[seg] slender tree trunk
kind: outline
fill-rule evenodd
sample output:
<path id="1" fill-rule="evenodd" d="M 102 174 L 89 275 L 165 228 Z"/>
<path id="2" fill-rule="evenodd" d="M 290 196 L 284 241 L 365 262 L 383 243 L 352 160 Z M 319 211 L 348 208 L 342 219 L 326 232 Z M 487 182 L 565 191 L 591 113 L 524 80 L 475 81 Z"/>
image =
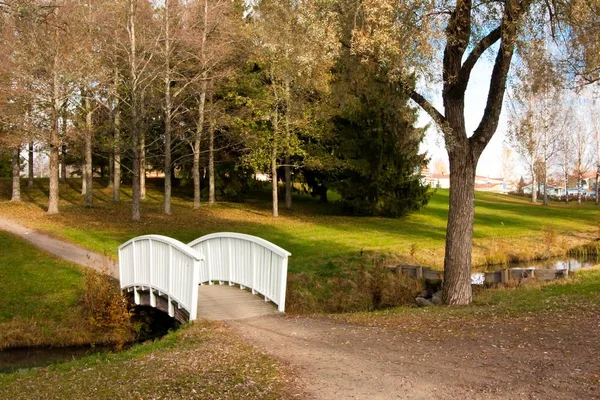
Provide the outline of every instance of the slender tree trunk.
<path id="1" fill-rule="evenodd" d="M 33 142 L 29 142 L 28 155 L 28 188 L 33 188 L 34 180 L 34 144 Z"/>
<path id="2" fill-rule="evenodd" d="M 567 203 L 569 202 L 568 185 L 568 173 L 566 167 L 565 170 L 565 202 Z"/>
<path id="3" fill-rule="evenodd" d="M 600 166 L 597 166 L 596 169 L 596 199 L 594 203 L 594 204 L 598 205 L 599 200 L 598 199 L 598 173 L 600 169 Z"/>
<path id="4" fill-rule="evenodd" d="M 547 186 L 548 179 L 547 178 L 547 171 L 545 167 L 544 169 L 544 180 L 543 184 L 544 186 L 543 201 L 543 205 L 548 205 Z"/>
<path id="5" fill-rule="evenodd" d="M 20 149 L 16 148 L 11 151 L 12 155 L 11 159 L 12 179 L 12 191 L 11 202 L 21 202 L 20 181 Z"/>
<path id="6" fill-rule="evenodd" d="M 49 174 L 49 197 L 48 214 L 57 214 L 59 211 L 58 207 L 59 195 L 59 151 L 60 143 L 59 126 L 60 110 L 61 106 L 60 99 L 60 83 L 57 70 L 58 56 L 55 56 L 55 66 L 53 76 L 53 114 L 52 116 L 53 120 L 50 139 Z"/>
<path id="7" fill-rule="evenodd" d="M 171 215 L 171 192 L 172 188 L 171 175 L 171 134 L 172 112 L 171 83 L 170 53 L 171 49 L 170 42 L 170 15 L 169 0 L 165 0 L 165 78 L 164 82 L 165 92 L 164 117 L 164 149 L 165 153 L 164 166 L 164 214 Z"/>
<path id="8" fill-rule="evenodd" d="M 278 187 L 277 164 L 277 150 L 278 152 L 277 142 L 279 131 L 279 113 L 277 108 L 275 108 L 273 124 L 273 136 L 271 152 L 271 164 L 272 186 L 272 211 L 273 217 L 278 217 Z"/>
<path id="9" fill-rule="evenodd" d="M 206 95 L 207 89 L 207 83 L 206 79 L 203 79 L 201 87 L 200 97 L 198 103 L 198 117 L 193 145 L 193 174 L 194 196 L 194 203 L 193 208 L 197 210 L 200 206 L 200 146 L 204 128 Z"/>
<path id="10" fill-rule="evenodd" d="M 286 113 L 285 117 L 286 129 L 286 154 L 284 160 L 285 164 L 284 168 L 285 190 L 285 205 L 288 210 L 292 208 L 292 192 L 291 171 L 291 167 L 290 165 L 291 161 L 289 153 L 289 144 L 291 136 L 291 126 L 289 112 L 290 114 L 291 103 L 291 99 L 290 86 L 289 82 L 286 82 L 285 89 Z"/>
<path id="11" fill-rule="evenodd" d="M 209 186 L 209 196 L 208 200 L 209 204 L 215 204 L 215 169 L 214 150 L 215 128 L 215 120 L 211 118 L 209 126 L 209 157 L 208 164 Z"/>
<path id="12" fill-rule="evenodd" d="M 119 103 L 118 99 L 115 94 L 114 111 L 114 115 L 113 136 L 114 141 L 113 148 L 113 159 L 114 163 L 113 182 L 113 202 L 120 202 L 120 192 L 121 170 L 121 159 L 120 136 L 121 125 L 120 116 Z M 115 82 L 115 92 L 116 94 L 116 87 L 118 84 L 118 79 Z"/>
<path id="13" fill-rule="evenodd" d="M 85 89 L 86 126 L 85 135 L 85 168 L 84 166 L 85 194 L 84 203 L 85 207 L 93 207 L 93 182 L 92 149 L 92 141 L 93 131 L 91 99 L 90 97 L 89 90 Z"/>
<path id="14" fill-rule="evenodd" d="M 531 199 L 532 203 L 536 203 L 537 201 L 537 196 L 538 190 L 536 176 L 535 169 L 531 169 L 533 170 L 532 177 L 532 195 Z"/>
<path id="15" fill-rule="evenodd" d="M 131 80 L 130 84 L 131 110 L 131 134 L 133 145 L 133 160 L 132 171 L 133 175 L 132 188 L 132 220 L 139 221 L 141 217 L 140 212 L 141 195 L 140 190 L 141 182 L 140 178 L 141 172 L 141 165 L 142 141 L 140 140 L 139 121 L 140 116 L 139 105 L 139 85 L 138 78 L 136 44 L 135 23 L 136 8 L 137 4 L 136 0 L 129 0 L 128 17 L 128 33 L 130 42 L 129 55 L 130 76 Z"/>
<path id="16" fill-rule="evenodd" d="M 582 176 L 581 169 L 579 169 L 578 174 L 578 178 L 577 183 L 578 187 L 577 190 L 578 204 L 581 204 L 582 198 L 581 190 L 582 180 Z"/>
<path id="17" fill-rule="evenodd" d="M 60 167 L 60 181 L 62 182 L 66 182 L 67 174 L 66 162 L 67 150 L 67 146 L 63 143 L 60 147 L 60 160 L 61 158 Z"/>
<path id="18" fill-rule="evenodd" d="M 204 10 L 201 42 L 200 55 L 200 64 L 203 69 L 199 100 L 198 103 L 198 116 L 195 136 L 193 146 L 193 173 L 194 195 L 194 203 L 193 208 L 196 209 L 200 208 L 200 147 L 202 136 L 204 130 L 205 112 L 205 107 L 208 84 L 208 73 L 206 70 L 206 56 L 205 58 L 207 36 L 208 34 L 208 0 L 204 0 Z"/>
<path id="19" fill-rule="evenodd" d="M 140 154 L 140 196 L 141 200 L 146 200 L 146 149 L 145 132 L 141 131 L 139 136 L 140 144 L 139 148 Z"/>
<path id="20" fill-rule="evenodd" d="M 114 166 L 114 158 L 113 160 L 114 155 L 113 155 L 112 151 L 111 151 L 108 156 L 108 183 L 107 188 L 111 189 L 112 191 L 113 186 Z"/>

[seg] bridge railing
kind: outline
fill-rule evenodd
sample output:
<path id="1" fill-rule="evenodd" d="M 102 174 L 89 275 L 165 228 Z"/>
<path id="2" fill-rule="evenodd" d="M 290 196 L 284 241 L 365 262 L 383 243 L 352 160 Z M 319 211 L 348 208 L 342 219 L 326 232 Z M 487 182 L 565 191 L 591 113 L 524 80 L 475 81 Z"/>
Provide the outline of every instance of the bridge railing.
<path id="1" fill-rule="evenodd" d="M 119 264 L 121 289 L 133 289 L 136 302 L 139 303 L 139 290 L 149 290 L 151 306 L 155 306 L 155 295 L 167 297 L 169 315 L 174 316 L 174 302 L 189 313 L 189 320 L 195 320 L 197 315 L 198 287 L 200 280 L 200 272 L 203 256 L 195 250 L 176 240 L 168 237 L 157 235 L 147 235 L 131 239 L 119 247 Z"/>
<path id="2" fill-rule="evenodd" d="M 253 236 L 244 234 L 224 232 L 206 235 L 195 240 L 187 245 L 205 256 L 205 266 L 200 273 L 200 283 L 213 283 L 214 281 L 227 282 L 231 285 L 238 284 L 242 289 L 246 287 L 251 289 L 253 294 L 260 293 L 268 300 L 278 305 L 278 310 L 282 312 L 285 310 L 285 304 L 288 258 L 292 254 L 266 240 Z"/>

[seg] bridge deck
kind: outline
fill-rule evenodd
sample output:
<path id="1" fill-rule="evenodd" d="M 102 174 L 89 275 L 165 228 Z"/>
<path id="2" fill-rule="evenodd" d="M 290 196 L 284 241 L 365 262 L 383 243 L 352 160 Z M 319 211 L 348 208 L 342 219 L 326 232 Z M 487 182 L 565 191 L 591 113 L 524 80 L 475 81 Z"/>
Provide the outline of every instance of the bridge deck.
<path id="1" fill-rule="evenodd" d="M 275 305 L 264 300 L 263 296 L 259 295 L 252 295 L 251 293 L 236 286 L 230 286 L 226 285 L 199 285 L 197 319 L 220 320 L 235 320 L 279 313 Z"/>

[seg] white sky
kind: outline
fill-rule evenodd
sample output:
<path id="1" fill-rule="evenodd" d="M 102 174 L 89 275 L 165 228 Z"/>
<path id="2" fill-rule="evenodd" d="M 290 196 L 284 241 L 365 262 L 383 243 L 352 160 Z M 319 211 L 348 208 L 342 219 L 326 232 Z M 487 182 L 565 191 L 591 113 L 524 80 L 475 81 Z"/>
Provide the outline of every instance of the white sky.
<path id="1" fill-rule="evenodd" d="M 489 88 L 489 82 L 492 66 L 492 62 L 484 56 L 475 66 L 467 89 L 465 101 L 465 119 L 467 131 L 469 135 L 476 129 L 482 117 L 486 102 Z M 506 107 L 503 108 L 497 131 L 483 153 L 478 164 L 477 171 L 478 175 L 494 177 L 502 177 L 502 151 L 506 138 L 507 124 L 506 113 Z M 421 147 L 421 151 L 427 151 L 431 159 L 430 166 L 432 166 L 434 161 L 441 158 L 448 164 L 447 154 L 445 149 L 442 135 L 434 128 L 434 124 L 426 113 L 420 109 L 419 125 L 423 126 L 429 122 L 431 126 Z M 442 100 L 440 95 L 441 91 L 438 87 L 435 98 L 428 98 L 443 114 Z M 514 165 L 518 168 L 518 160 L 513 157 Z M 505 104 L 507 99 L 505 94 Z"/>

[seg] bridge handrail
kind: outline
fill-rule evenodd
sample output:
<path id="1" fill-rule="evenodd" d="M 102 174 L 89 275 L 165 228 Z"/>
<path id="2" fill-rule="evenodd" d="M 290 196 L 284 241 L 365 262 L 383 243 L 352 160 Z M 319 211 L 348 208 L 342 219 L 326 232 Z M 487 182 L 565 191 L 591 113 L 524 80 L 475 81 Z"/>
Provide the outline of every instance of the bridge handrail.
<path id="1" fill-rule="evenodd" d="M 165 236 L 153 234 L 149 234 L 133 238 L 122 244 L 118 249 L 120 250 L 135 241 L 146 240 L 150 239 L 170 245 L 176 248 L 185 254 L 193 258 L 198 261 L 204 261 L 204 256 L 189 246 L 175 239 Z"/>
<path id="2" fill-rule="evenodd" d="M 167 295 L 169 299 L 174 301 L 182 308 L 188 311 L 190 320 L 195 320 L 197 312 L 198 287 L 200 278 L 200 264 L 204 259 L 203 255 L 179 241 L 165 236 L 157 235 L 144 235 L 132 239 L 119 246 L 119 270 L 121 289 L 134 288 L 136 297 L 139 286 L 150 288 L 151 304 L 154 298 L 153 288 Z M 174 312 L 169 302 L 169 313 Z M 154 242 L 167 246 L 157 247 Z M 139 250 L 135 250 L 137 246 L 141 246 Z"/>
<path id="3" fill-rule="evenodd" d="M 253 294 L 257 292 L 263 295 L 267 299 L 278 305 L 279 311 L 284 312 L 285 304 L 288 259 L 291 253 L 264 239 L 254 236 L 240 233 L 226 232 L 205 235 L 187 244 L 204 255 L 206 259 L 206 268 L 201 271 L 200 283 L 219 281 L 227 281 L 230 285 L 235 284 L 250 288 Z"/>
<path id="4" fill-rule="evenodd" d="M 194 248 L 198 243 L 215 238 L 234 238 L 248 241 L 256 243 L 272 251 L 278 255 L 282 257 L 290 257 L 291 253 L 280 247 L 262 238 L 251 235 L 241 233 L 231 232 L 220 232 L 216 233 L 208 234 L 196 239 L 188 244 L 189 247 Z"/>

